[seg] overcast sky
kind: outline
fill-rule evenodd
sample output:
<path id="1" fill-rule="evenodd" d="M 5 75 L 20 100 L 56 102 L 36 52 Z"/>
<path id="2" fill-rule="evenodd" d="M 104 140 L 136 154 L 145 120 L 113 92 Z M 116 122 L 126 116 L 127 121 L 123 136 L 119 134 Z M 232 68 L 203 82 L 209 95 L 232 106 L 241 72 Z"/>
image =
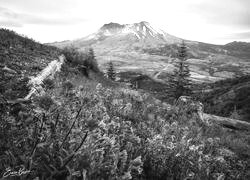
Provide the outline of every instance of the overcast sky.
<path id="1" fill-rule="evenodd" d="M 125 24 L 146 21 L 170 34 L 186 39 L 218 44 L 224 44 L 233 41 L 245 41 L 250 42 L 250 0 L 0 0 L 0 26 L 5 28 L 12 29 L 19 33 L 26 35 L 36 40 L 44 43 L 49 42 L 67 40 L 83 37 L 96 31 L 105 23 L 114 22 Z"/>

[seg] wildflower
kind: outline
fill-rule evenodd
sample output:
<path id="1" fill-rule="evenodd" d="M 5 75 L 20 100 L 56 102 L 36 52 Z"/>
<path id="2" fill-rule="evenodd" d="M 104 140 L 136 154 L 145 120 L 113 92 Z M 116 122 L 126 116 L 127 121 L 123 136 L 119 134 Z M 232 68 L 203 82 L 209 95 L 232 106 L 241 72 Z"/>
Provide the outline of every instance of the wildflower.
<path id="1" fill-rule="evenodd" d="M 139 95 L 135 95 L 134 98 L 136 101 L 141 102 L 143 101 L 143 97 L 142 96 L 138 94 Z"/>
<path id="2" fill-rule="evenodd" d="M 105 93 L 107 97 L 108 96 L 111 96 L 112 95 L 112 91 L 109 89 L 107 89 Z"/>
<path id="3" fill-rule="evenodd" d="M 142 98 L 145 99 L 146 99 L 150 96 L 147 94 L 143 94 Z"/>
<path id="4" fill-rule="evenodd" d="M 214 175 L 217 180 L 224 180 L 225 179 L 225 175 L 222 173 L 217 173 Z"/>
<path id="5" fill-rule="evenodd" d="M 123 104 L 123 99 L 115 99 L 113 100 L 112 100 L 111 104 L 114 106 L 118 106 Z"/>
<path id="6" fill-rule="evenodd" d="M 99 122 L 98 126 L 106 130 L 106 125 L 104 121 L 103 120 Z"/>
<path id="7" fill-rule="evenodd" d="M 211 160 L 211 156 L 210 155 L 206 155 L 204 156 L 206 161 L 210 161 Z"/>
<path id="8" fill-rule="evenodd" d="M 84 89 L 84 88 L 81 84 L 79 87 L 79 91 L 83 91 Z"/>
<path id="9" fill-rule="evenodd" d="M 131 127 L 131 121 L 126 121 L 125 123 L 127 127 Z"/>
<path id="10" fill-rule="evenodd" d="M 163 137 L 159 134 L 158 134 L 153 137 L 153 141 L 163 140 Z"/>
<path id="11" fill-rule="evenodd" d="M 200 155 L 198 161 L 198 167 L 200 171 L 202 167 L 202 159 Z"/>
<path id="12" fill-rule="evenodd" d="M 112 120 L 108 125 L 110 127 L 115 128 L 119 128 L 120 127 L 120 123 L 118 123 Z"/>
<path id="13" fill-rule="evenodd" d="M 170 125 L 168 122 L 165 122 L 163 129 L 164 130 L 169 129 Z"/>
<path id="14" fill-rule="evenodd" d="M 128 151 L 132 149 L 133 148 L 133 144 L 130 142 L 128 142 L 126 146 L 126 148 Z"/>
<path id="15" fill-rule="evenodd" d="M 128 180 L 132 179 L 132 177 L 130 172 L 131 171 L 127 172 L 122 176 L 122 180 Z"/>
<path id="16" fill-rule="evenodd" d="M 189 144 L 192 140 L 192 138 L 191 138 L 187 140 L 187 144 Z"/>
<path id="17" fill-rule="evenodd" d="M 173 122 L 171 125 L 171 127 L 177 127 L 178 125 L 178 123 L 177 122 Z"/>
<path id="18" fill-rule="evenodd" d="M 173 135 L 171 135 L 171 140 L 174 141 L 176 137 Z"/>
<path id="19" fill-rule="evenodd" d="M 198 146 L 193 145 L 189 146 L 189 150 L 194 151 L 198 151 L 200 147 L 201 149 L 203 147 L 202 143 L 201 145 L 196 145 Z"/>
<path id="20" fill-rule="evenodd" d="M 124 150 L 118 154 L 120 154 L 120 156 L 122 164 L 125 164 L 127 160 L 128 156 L 128 154 L 126 150 Z"/>
<path id="21" fill-rule="evenodd" d="M 100 83 L 98 83 L 96 87 L 96 89 L 99 93 L 100 92 L 102 88 L 102 84 Z"/>
<path id="22" fill-rule="evenodd" d="M 154 107 L 153 104 L 147 104 L 146 108 L 149 108 Z"/>
<path id="23" fill-rule="evenodd" d="M 137 168 L 138 173 L 141 174 L 143 170 L 140 166 L 139 168 Z"/>
<path id="24" fill-rule="evenodd" d="M 132 104 L 131 103 L 127 103 L 124 109 L 124 112 L 127 116 L 132 110 Z"/>
<path id="25" fill-rule="evenodd" d="M 113 99 L 111 103 L 113 106 L 119 105 L 119 103 L 118 99 Z"/>
<path id="26" fill-rule="evenodd" d="M 216 161 L 218 161 L 222 163 L 226 161 L 225 160 L 222 156 L 218 156 L 217 158 L 216 156 Z"/>
<path id="27" fill-rule="evenodd" d="M 103 117 L 103 121 L 105 121 L 105 122 L 109 120 L 110 118 L 110 117 L 106 112 Z"/>
<path id="28" fill-rule="evenodd" d="M 219 151 L 220 155 L 229 157 L 233 157 L 235 154 L 235 153 L 225 148 L 223 148 L 219 149 Z"/>
<path id="29" fill-rule="evenodd" d="M 221 142 L 220 141 L 220 139 L 221 138 L 218 137 L 214 138 L 214 141 L 217 143 Z"/>
<path id="30" fill-rule="evenodd" d="M 137 166 L 135 167 L 140 166 L 142 165 L 142 163 L 141 156 L 139 156 L 131 162 L 133 166 Z"/>
<path id="31" fill-rule="evenodd" d="M 190 146 L 189 145 L 189 150 L 193 151 L 197 151 L 199 147 L 194 145 Z"/>
<path id="32" fill-rule="evenodd" d="M 141 138 L 138 136 L 134 136 L 134 140 L 138 143 L 142 142 L 141 141 Z"/>
<path id="33" fill-rule="evenodd" d="M 188 177 L 194 177 L 195 173 L 191 171 L 191 172 L 188 173 Z"/>
<path id="34" fill-rule="evenodd" d="M 213 139 L 212 138 L 208 138 L 207 141 L 212 144 L 213 143 Z"/>
<path id="35" fill-rule="evenodd" d="M 166 147 L 171 150 L 175 148 L 175 147 L 174 143 L 170 142 L 168 146 Z"/>
<path id="36" fill-rule="evenodd" d="M 109 143 L 113 146 L 114 146 L 116 142 L 115 137 L 113 137 L 109 139 Z"/>

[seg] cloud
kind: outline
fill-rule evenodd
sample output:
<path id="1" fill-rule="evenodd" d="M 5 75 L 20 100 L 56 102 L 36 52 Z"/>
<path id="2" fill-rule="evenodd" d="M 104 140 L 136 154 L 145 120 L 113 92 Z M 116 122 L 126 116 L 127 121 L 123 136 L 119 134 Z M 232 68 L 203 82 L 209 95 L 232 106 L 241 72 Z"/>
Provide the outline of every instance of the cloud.
<path id="1" fill-rule="evenodd" d="M 0 22 L 1 26 L 6 27 L 21 27 L 24 26 L 20 23 L 11 21 L 1 20 L 0 18 Z"/>
<path id="2" fill-rule="evenodd" d="M 23 27 L 23 26 L 28 24 L 31 25 L 72 25 L 81 23 L 86 21 L 86 19 L 77 17 L 53 17 L 39 16 L 35 14 L 31 14 L 21 13 L 15 12 L 9 9 L 2 7 L 0 7 L 0 22 L 1 26 L 10 27 Z"/>
<path id="3" fill-rule="evenodd" d="M 199 3 L 191 4 L 189 8 L 189 12 L 191 13 L 195 13 L 196 15 L 201 16 L 206 23 L 211 24 L 217 25 L 234 27 L 243 28 L 250 28 L 250 13 L 249 9 L 250 5 L 250 1 L 248 0 L 223 0 L 215 1 L 201 0 Z"/>
<path id="4" fill-rule="evenodd" d="M 250 38 L 250 31 L 246 31 L 244 32 L 240 32 L 229 34 L 228 34 L 223 38 L 226 39 L 233 39 L 244 40 L 248 40 L 249 42 Z"/>
<path id="5" fill-rule="evenodd" d="M 227 41 L 232 37 L 237 37 L 242 38 L 244 36 L 236 33 L 250 30 L 250 0 L 173 0 L 104 0 L 13 0 L 0 0 L 0 26 L 8 27 L 23 34 L 31 35 L 34 38 L 43 42 L 77 38 L 82 37 L 94 32 L 105 23 L 114 22 L 122 24 L 133 23 L 141 21 L 147 21 L 171 34 L 182 38 L 212 43 L 223 43 Z"/>

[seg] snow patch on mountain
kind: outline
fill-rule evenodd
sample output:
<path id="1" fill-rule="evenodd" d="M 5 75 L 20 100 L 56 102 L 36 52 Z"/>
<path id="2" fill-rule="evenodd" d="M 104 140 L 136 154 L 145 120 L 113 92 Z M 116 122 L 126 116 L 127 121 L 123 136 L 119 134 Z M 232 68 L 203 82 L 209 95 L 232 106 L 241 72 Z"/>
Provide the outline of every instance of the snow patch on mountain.
<path id="1" fill-rule="evenodd" d="M 106 48 L 111 45 L 113 50 L 114 47 L 111 44 L 117 40 L 118 43 L 116 47 L 117 49 L 122 48 L 127 48 L 129 43 L 131 45 L 136 44 L 136 46 L 141 48 L 148 47 L 154 47 L 159 45 L 168 44 L 172 44 L 181 43 L 182 39 L 166 33 L 158 28 L 152 27 L 148 22 L 142 21 L 142 22 L 131 24 L 123 24 L 123 25 L 116 23 L 111 23 L 105 24 L 96 32 L 85 37 L 63 43 L 60 46 L 60 43 L 57 43 L 57 46 L 64 47 L 70 46 L 72 45 L 76 47 L 82 48 L 88 46 L 97 46 L 105 49 Z M 130 45 L 129 50 L 134 49 Z"/>
<path id="2" fill-rule="evenodd" d="M 141 39 L 139 35 L 135 32 L 132 33 L 138 38 L 139 41 Z"/>
<path id="3" fill-rule="evenodd" d="M 104 39 L 111 36 L 116 35 L 127 35 L 132 34 L 139 40 L 147 39 L 154 42 L 151 43 L 155 43 L 155 40 L 160 42 L 163 43 L 167 43 L 180 42 L 179 38 L 172 36 L 157 28 L 153 28 L 148 22 L 142 21 L 142 22 L 131 24 L 127 24 L 121 25 L 117 23 L 112 23 L 106 24 L 102 27 L 100 28 L 98 32 L 81 39 L 82 40 L 95 40 Z"/>
<path id="4" fill-rule="evenodd" d="M 146 37 L 147 32 L 146 28 L 147 27 L 143 26 L 143 33 Z"/>

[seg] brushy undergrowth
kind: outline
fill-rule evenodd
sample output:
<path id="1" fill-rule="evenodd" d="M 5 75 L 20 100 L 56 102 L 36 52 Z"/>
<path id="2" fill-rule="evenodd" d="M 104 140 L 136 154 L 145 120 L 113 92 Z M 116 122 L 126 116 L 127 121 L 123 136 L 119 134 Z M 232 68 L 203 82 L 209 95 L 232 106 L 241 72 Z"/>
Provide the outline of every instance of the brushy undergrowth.
<path id="1" fill-rule="evenodd" d="M 153 99 L 147 94 L 143 94 L 127 89 L 108 89 L 99 84 L 95 87 L 87 80 L 81 85 L 70 84 L 70 89 L 64 80 L 56 84 L 54 89 L 47 89 L 46 94 L 34 98 L 33 104 L 20 106 L 18 110 L 11 114 L 14 107 L 4 106 L 5 111 L 1 112 L 0 127 L 0 176 L 3 177 L 9 170 L 18 171 L 21 167 L 28 172 L 7 178 L 34 179 L 106 180 L 123 180 L 136 179 L 140 180 L 187 179 L 250 179 L 249 155 L 239 152 L 239 147 L 249 148 L 249 135 L 237 136 L 230 132 L 215 125 L 202 123 L 198 116 L 184 111 L 182 107 L 169 107 Z M 231 141 L 226 137 L 231 137 Z"/>

